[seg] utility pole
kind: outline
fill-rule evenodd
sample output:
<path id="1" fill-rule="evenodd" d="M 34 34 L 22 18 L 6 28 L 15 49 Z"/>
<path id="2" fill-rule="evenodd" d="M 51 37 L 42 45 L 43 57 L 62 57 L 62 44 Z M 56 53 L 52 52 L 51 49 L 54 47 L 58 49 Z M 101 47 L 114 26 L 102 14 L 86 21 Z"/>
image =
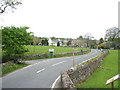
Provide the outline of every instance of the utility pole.
<path id="1" fill-rule="evenodd" d="M 73 69 L 74 67 L 74 43 L 73 45 Z"/>
<path id="2" fill-rule="evenodd" d="M 33 41 L 34 51 L 34 55 L 35 53 L 35 41 L 34 32 L 32 33 L 33 35 Z"/>

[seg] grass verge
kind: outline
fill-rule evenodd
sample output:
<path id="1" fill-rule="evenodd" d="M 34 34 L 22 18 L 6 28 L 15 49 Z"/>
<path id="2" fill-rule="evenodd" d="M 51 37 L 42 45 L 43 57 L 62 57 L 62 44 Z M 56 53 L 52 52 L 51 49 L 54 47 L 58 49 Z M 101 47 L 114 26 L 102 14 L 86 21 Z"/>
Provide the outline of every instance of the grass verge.
<path id="1" fill-rule="evenodd" d="M 118 50 L 110 50 L 110 54 L 105 57 L 101 65 L 101 67 L 96 70 L 85 82 L 81 83 L 76 85 L 76 88 L 111 88 L 111 85 L 106 86 L 105 84 L 107 80 L 114 76 L 118 74 Z M 117 88 L 118 88 L 118 81 L 115 81 L 114 83 L 114 87 Z"/>
<path id="2" fill-rule="evenodd" d="M 4 66 L 3 64 L 1 71 L 2 69 L 2 75 L 0 76 L 3 76 L 9 73 L 24 67 L 30 65 L 28 64 L 22 63 L 20 64 L 16 64 L 12 62 L 7 62 L 7 64 L 6 62 Z"/>

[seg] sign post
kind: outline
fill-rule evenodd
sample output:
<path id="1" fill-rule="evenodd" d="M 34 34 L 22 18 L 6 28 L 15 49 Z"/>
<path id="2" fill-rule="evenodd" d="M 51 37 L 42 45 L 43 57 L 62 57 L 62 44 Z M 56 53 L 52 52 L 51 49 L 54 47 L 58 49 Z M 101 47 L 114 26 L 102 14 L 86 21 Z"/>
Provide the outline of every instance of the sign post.
<path id="1" fill-rule="evenodd" d="M 112 90 L 114 90 L 114 81 L 118 80 L 119 78 L 120 80 L 120 74 L 117 75 L 113 77 L 108 80 L 107 79 L 106 85 L 109 85 L 111 82 L 112 88 Z"/>
<path id="2" fill-rule="evenodd" d="M 49 49 L 50 56 L 52 57 L 54 52 L 54 49 Z"/>
<path id="3" fill-rule="evenodd" d="M 73 46 L 73 69 L 74 67 L 74 62 L 75 64 L 74 59 L 74 43 Z"/>
<path id="4" fill-rule="evenodd" d="M 74 51 L 73 52 L 73 69 L 74 67 Z M 74 50 L 74 48 L 72 49 Z"/>

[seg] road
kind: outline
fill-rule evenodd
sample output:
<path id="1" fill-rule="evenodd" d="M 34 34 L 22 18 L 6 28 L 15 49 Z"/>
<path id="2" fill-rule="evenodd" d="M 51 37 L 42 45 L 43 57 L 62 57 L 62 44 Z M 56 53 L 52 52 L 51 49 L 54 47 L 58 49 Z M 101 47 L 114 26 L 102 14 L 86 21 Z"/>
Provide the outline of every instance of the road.
<path id="1" fill-rule="evenodd" d="M 72 56 L 70 57 L 54 58 L 50 59 L 46 59 L 41 61 L 42 60 L 31 61 L 27 62 L 32 64 L 24 68 L 9 74 L 8 75 L 3 77 L 2 80 L 2 88 L 51 88 L 53 83 L 54 83 L 55 79 L 60 75 L 60 71 L 61 72 L 64 70 L 71 68 L 73 64 L 73 58 Z M 77 65 L 89 59 L 99 55 L 101 53 L 100 51 L 96 49 L 91 49 L 93 50 L 89 53 L 84 55 L 74 56 L 74 61 L 75 65 Z"/>

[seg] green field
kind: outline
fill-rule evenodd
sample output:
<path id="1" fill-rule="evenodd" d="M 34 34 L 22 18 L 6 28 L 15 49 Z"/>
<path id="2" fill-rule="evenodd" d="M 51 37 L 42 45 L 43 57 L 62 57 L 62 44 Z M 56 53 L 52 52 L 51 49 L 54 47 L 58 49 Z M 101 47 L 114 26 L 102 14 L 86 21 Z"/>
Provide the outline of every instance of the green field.
<path id="1" fill-rule="evenodd" d="M 104 59 L 100 68 L 97 69 L 92 75 L 93 76 L 91 76 L 84 82 L 80 84 L 78 84 L 77 83 L 76 88 L 111 88 L 111 85 L 106 86 L 105 84 L 107 80 L 114 76 L 118 74 L 118 50 L 110 50 L 110 54 L 104 58 Z M 118 81 L 115 81 L 114 86 L 116 88 L 118 88 Z"/>
<path id="2" fill-rule="evenodd" d="M 49 53 L 49 49 L 54 49 L 54 53 L 62 53 L 73 52 L 73 50 L 73 48 L 71 47 L 63 47 L 49 46 L 32 46 L 28 45 L 30 46 L 25 46 L 29 51 L 24 54 L 26 55 L 39 54 L 48 54 Z M 74 48 L 79 50 L 74 51 L 75 52 L 82 50 L 88 49 L 86 48 Z"/>

